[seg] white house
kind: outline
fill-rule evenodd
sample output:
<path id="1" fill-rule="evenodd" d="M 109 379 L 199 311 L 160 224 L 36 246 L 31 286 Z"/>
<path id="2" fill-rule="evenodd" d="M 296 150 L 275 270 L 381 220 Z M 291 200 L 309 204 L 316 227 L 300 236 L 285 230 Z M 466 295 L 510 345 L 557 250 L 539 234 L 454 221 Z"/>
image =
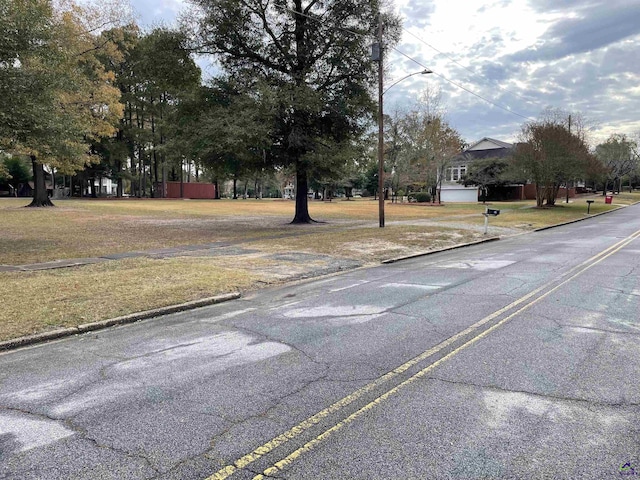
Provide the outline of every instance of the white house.
<path id="1" fill-rule="evenodd" d="M 498 157 L 501 158 L 510 155 L 513 145 L 509 143 L 486 137 L 473 144 L 464 151 L 454 157 L 450 162 L 445 172 L 441 187 L 440 198 L 442 202 L 478 202 L 478 188 L 475 186 L 466 187 L 458 182 L 467 171 L 470 163 L 478 159 Z"/>
<path id="2" fill-rule="evenodd" d="M 295 186 L 292 181 L 287 181 L 287 182 L 283 188 L 282 196 L 286 199 L 294 199 L 295 197 Z"/>

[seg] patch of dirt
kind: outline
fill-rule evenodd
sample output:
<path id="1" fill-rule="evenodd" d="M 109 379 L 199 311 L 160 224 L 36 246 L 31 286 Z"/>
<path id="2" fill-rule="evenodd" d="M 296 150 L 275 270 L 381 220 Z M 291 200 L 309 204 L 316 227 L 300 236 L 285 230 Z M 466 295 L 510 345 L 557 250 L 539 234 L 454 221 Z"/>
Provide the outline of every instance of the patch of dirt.
<path id="1" fill-rule="evenodd" d="M 392 242 L 372 239 L 374 240 L 363 240 L 356 242 L 343 243 L 342 247 L 360 255 L 369 256 L 374 256 L 383 253 L 388 253 L 389 251 L 406 252 L 412 252 L 414 249 Z"/>
<path id="2" fill-rule="evenodd" d="M 459 240 L 465 236 L 457 232 L 425 232 L 421 233 L 417 232 L 413 232 L 411 233 L 407 233 L 403 235 L 403 240 L 414 241 L 419 241 L 427 239 L 437 238 L 439 240 L 449 239 L 454 240 Z"/>

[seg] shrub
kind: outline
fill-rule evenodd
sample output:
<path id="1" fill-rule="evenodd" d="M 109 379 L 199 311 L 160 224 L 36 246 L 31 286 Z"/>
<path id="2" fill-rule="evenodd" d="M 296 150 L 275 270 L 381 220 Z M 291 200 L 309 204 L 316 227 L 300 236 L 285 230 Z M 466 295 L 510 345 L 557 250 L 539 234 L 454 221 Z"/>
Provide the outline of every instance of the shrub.
<path id="1" fill-rule="evenodd" d="M 415 192 L 410 195 L 410 199 L 412 199 L 417 202 L 430 202 L 431 200 L 431 195 L 427 192 Z"/>

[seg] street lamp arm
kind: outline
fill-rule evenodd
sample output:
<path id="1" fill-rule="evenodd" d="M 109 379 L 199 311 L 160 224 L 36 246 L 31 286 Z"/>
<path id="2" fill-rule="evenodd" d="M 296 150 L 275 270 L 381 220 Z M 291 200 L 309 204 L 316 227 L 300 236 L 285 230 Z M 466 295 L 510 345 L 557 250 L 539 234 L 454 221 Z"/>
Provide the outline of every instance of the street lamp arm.
<path id="1" fill-rule="evenodd" d="M 382 93 L 383 96 L 389 89 L 390 89 L 397 84 L 410 77 L 416 75 L 421 75 L 433 73 L 431 70 L 427 69 L 424 70 L 419 72 L 415 72 L 405 76 L 395 82 L 385 89 Z"/>

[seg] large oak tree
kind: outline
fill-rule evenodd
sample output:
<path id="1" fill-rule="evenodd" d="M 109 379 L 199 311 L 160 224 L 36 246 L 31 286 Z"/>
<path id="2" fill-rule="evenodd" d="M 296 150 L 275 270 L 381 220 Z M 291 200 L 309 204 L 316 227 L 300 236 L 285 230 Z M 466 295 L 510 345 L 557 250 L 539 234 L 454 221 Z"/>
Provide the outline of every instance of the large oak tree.
<path id="1" fill-rule="evenodd" d="M 104 24 L 97 10 L 68 3 L 63 9 L 55 10 L 49 0 L 12 0 L 2 3 L 0 11 L 2 36 L 0 36 L 0 147 L 10 151 L 28 155 L 31 159 L 34 176 L 34 197 L 31 206 L 52 206 L 46 191 L 43 165 L 46 163 L 67 174 L 80 169 L 89 161 L 89 144 L 92 139 L 110 135 L 115 131 L 114 126 L 122 112 L 118 91 L 111 83 L 113 78 L 96 59 L 95 52 L 101 47 L 94 32 Z"/>
<path id="2" fill-rule="evenodd" d="M 307 223 L 312 221 L 308 211 L 307 195 L 310 173 L 317 169 L 319 162 L 330 169 L 332 161 L 341 162 L 339 154 L 335 160 L 327 151 L 328 144 L 342 150 L 365 131 L 375 109 L 372 93 L 376 80 L 376 65 L 370 59 L 370 46 L 374 38 L 380 1 L 373 0 L 190 0 L 200 10 L 199 51 L 216 55 L 223 68 L 238 81 L 245 81 L 249 89 L 259 83 L 268 85 L 275 101 L 271 156 L 276 164 L 294 167 L 296 174 L 296 209 L 293 223 Z M 396 17 L 385 16 L 390 43 L 398 31 Z"/>

